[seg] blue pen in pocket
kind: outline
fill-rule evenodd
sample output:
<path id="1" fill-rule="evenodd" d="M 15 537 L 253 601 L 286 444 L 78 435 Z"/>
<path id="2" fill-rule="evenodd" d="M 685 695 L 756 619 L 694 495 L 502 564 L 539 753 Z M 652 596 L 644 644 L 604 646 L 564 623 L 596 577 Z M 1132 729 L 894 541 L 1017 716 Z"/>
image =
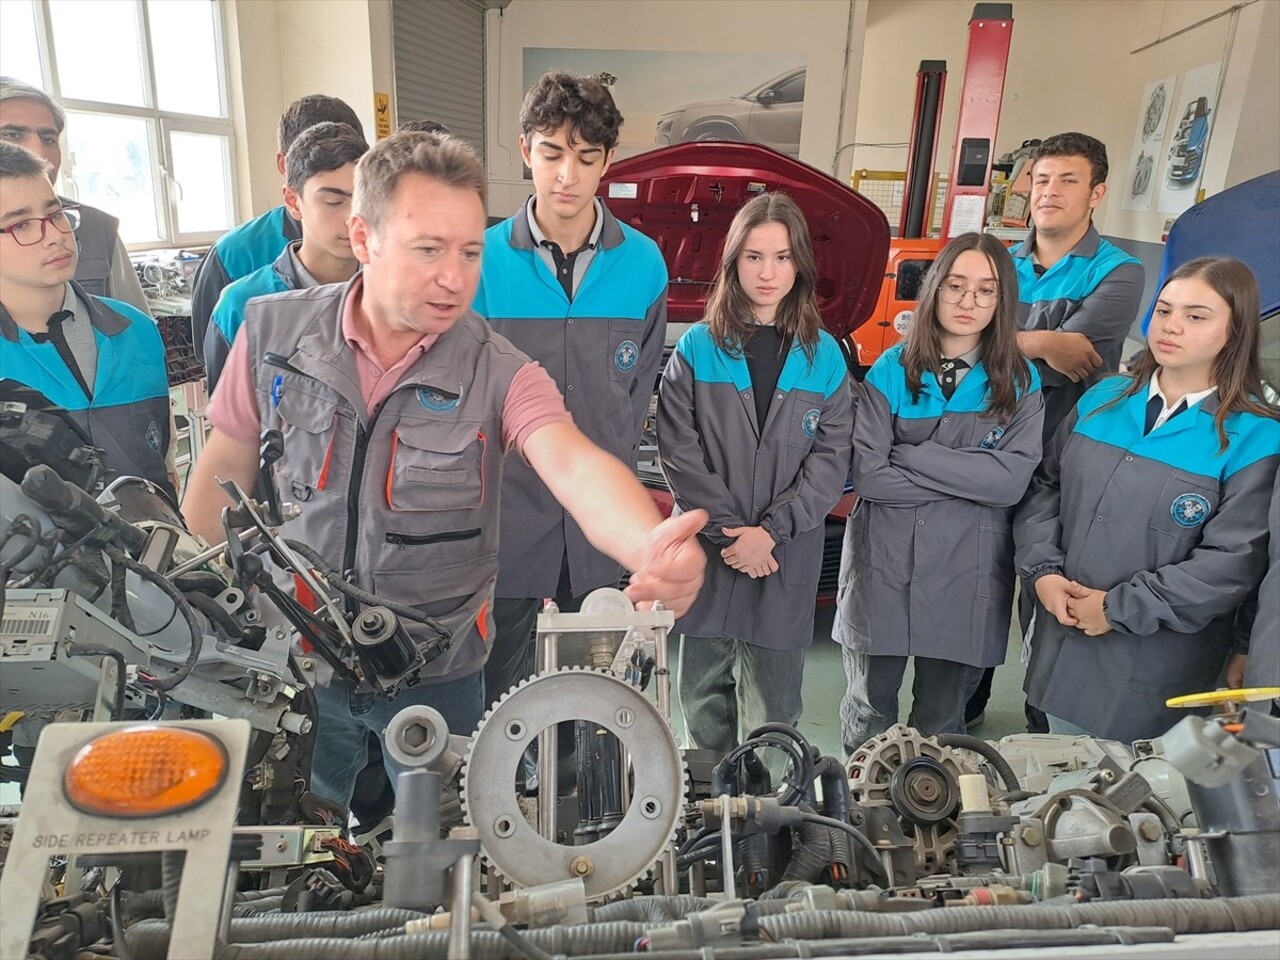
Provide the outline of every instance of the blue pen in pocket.
<path id="1" fill-rule="evenodd" d="M 282 375 L 276 375 L 273 380 L 271 391 L 271 401 L 273 409 L 278 407 L 282 395 L 283 379 Z"/>

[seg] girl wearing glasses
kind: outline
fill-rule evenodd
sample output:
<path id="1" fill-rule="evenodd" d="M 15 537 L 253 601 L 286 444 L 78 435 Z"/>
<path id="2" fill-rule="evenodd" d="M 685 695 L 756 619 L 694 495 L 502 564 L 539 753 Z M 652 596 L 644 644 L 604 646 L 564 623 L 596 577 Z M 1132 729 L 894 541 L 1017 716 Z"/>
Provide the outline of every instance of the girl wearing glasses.
<path id="1" fill-rule="evenodd" d="M 1262 580 L 1267 561 L 1267 514 L 1280 457 L 1280 409 L 1264 403 L 1259 360 L 1259 290 L 1246 265 L 1230 258 L 1200 258 L 1177 267 L 1158 293 L 1145 349 L 1130 376 L 1109 377 L 1086 392 L 1056 432 L 1016 519 L 1017 567 L 1038 595 L 1026 684 L 1028 701 L 1048 714 L 1051 732 L 1082 732 L 1126 742 L 1162 735 L 1185 714 L 1165 707 L 1165 699 L 1212 689 L 1230 653 L 1234 612 Z M 1228 669 L 1231 686 L 1238 686 L 1242 663 Z"/>
<path id="2" fill-rule="evenodd" d="M 853 433 L 852 480 L 860 501 L 847 521 L 834 638 L 841 643 L 848 686 L 841 708 L 843 744 L 849 754 L 899 721 L 898 696 L 908 657 L 914 658 L 913 702 L 908 723 L 925 735 L 964 732 L 964 706 L 985 668 L 1002 663 L 1007 645 L 1013 589 L 1012 511 L 1024 494 L 1042 451 L 1043 402 L 1038 375 L 1016 347 L 1018 283 L 1010 254 L 996 238 L 969 232 L 943 248 L 924 281 L 914 322 L 904 342 L 883 354 L 865 376 Z"/>
<path id="3" fill-rule="evenodd" d="M 696 747 L 724 753 L 740 742 L 740 734 L 772 720 L 795 725 L 800 718 L 804 649 L 812 642 L 816 590 L 822 560 L 825 516 L 842 495 L 848 470 L 852 412 L 846 364 L 840 347 L 823 328 L 815 297 L 816 269 L 809 229 L 800 208 L 784 194 L 760 194 L 742 207 L 731 222 L 704 320 L 681 336 L 658 387 L 657 440 L 662 466 L 679 511 L 707 508 L 711 519 L 699 538 L 708 560 L 704 585 L 694 605 L 675 627 L 681 634 L 678 688 L 690 737 Z"/>

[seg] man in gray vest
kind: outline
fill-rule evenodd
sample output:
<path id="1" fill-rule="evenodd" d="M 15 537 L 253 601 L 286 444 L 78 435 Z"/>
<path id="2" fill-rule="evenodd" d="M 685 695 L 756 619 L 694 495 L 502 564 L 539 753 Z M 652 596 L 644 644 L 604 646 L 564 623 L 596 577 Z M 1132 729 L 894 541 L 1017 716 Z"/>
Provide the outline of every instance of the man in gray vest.
<path id="1" fill-rule="evenodd" d="M 118 231 L 119 219 L 97 208 L 81 203 L 78 207 L 80 218 L 75 234 L 79 249 L 79 261 L 74 279 L 88 294 L 125 301 L 151 317 L 151 313 L 140 283 Z M 56 181 L 62 158 L 60 138 L 66 126 L 66 115 L 59 103 L 43 91 L 11 77 L 0 76 L 0 140 L 24 147 L 49 162 L 53 169 L 51 177 Z"/>
<path id="2" fill-rule="evenodd" d="M 411 704 L 431 704 L 460 735 L 474 731 L 485 705 L 482 667 L 488 655 L 504 455 L 517 450 L 579 524 L 594 545 L 633 572 L 628 593 L 636 601 L 660 600 L 680 616 L 700 588 L 705 556 L 694 538 L 708 519 L 702 510 L 664 522 L 628 466 L 593 444 L 574 426 L 551 377 L 470 309 L 479 278 L 485 227 L 486 174 L 474 152 L 459 139 L 417 132 L 397 132 L 364 155 L 357 168 L 349 237 L 364 270 L 351 281 L 252 299 L 208 410 L 212 434 L 190 480 L 183 511 L 192 529 L 214 542 L 224 538 L 218 515 L 228 502 L 215 478 L 232 479 L 248 490 L 256 478 L 260 429 L 282 429 L 285 450 L 275 469 L 284 496 L 300 504 L 302 514 L 282 527 L 285 536 L 307 543 L 354 584 L 440 620 L 452 638 L 445 652 L 422 669 L 421 682 L 389 700 L 335 677 L 317 689 L 320 716 L 311 789 L 340 803 L 349 803 L 356 774 L 365 764 L 366 731 L 382 731 L 397 711 Z M 405 620 L 408 635 L 421 645 L 436 638 L 426 626 Z"/>

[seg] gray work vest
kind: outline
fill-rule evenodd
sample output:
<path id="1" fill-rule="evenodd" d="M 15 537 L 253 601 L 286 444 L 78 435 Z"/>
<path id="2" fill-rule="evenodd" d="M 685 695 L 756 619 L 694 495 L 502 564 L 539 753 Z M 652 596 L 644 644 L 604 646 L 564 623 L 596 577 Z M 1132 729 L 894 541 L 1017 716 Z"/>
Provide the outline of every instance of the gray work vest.
<path id="1" fill-rule="evenodd" d="M 448 625 L 453 637 L 449 651 L 423 669 L 426 683 L 454 679 L 479 670 L 487 656 L 487 614 L 497 570 L 498 522 L 503 455 L 502 410 L 512 379 L 528 359 L 471 311 L 403 372 L 398 385 L 376 410 L 366 412 L 351 350 L 342 333 L 342 307 L 360 277 L 345 284 L 326 285 L 254 299 L 247 305 L 244 324 L 262 426 L 283 431 L 285 452 L 275 468 L 283 499 L 297 502 L 303 513 L 283 526 L 282 535 L 308 543 L 359 586 L 392 600 L 415 606 Z M 403 624 L 415 640 L 430 640 L 435 634 L 407 620 Z"/>
<path id="2" fill-rule="evenodd" d="M 80 205 L 80 223 L 75 232 L 79 253 L 75 281 L 89 293 L 104 298 L 112 295 L 109 282 L 112 262 L 116 249 L 119 223 L 118 219 L 97 208 L 86 205 Z"/>

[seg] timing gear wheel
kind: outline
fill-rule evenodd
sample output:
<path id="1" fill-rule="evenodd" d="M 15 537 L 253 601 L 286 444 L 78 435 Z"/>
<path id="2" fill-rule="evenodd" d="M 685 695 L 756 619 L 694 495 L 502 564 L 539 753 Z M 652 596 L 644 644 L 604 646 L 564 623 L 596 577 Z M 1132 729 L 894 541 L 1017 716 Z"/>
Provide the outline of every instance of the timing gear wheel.
<path id="1" fill-rule="evenodd" d="M 651 701 L 632 686 L 606 673 L 573 668 L 537 675 L 507 692 L 485 715 L 474 736 L 464 769 L 462 802 L 467 821 L 477 829 L 485 862 L 496 872 L 518 886 L 532 886 L 561 879 L 582 878 L 588 900 L 598 900 L 629 888 L 652 868 L 672 842 L 683 815 L 685 778 L 682 758 L 672 730 Z M 588 720 L 616 736 L 630 756 L 633 780 L 630 803 L 620 824 L 602 839 L 584 846 L 561 845 L 541 836 L 526 818 L 514 788 L 515 774 L 527 747 L 547 728 L 571 720 Z"/>
<path id="2" fill-rule="evenodd" d="M 851 799 L 856 803 L 871 807 L 888 807 L 894 810 L 905 833 L 912 838 L 917 867 L 921 876 L 943 871 L 953 857 L 959 804 L 959 775 L 979 772 L 962 753 L 939 745 L 936 740 L 898 723 L 882 734 L 867 741 L 851 757 L 848 765 Z"/>

